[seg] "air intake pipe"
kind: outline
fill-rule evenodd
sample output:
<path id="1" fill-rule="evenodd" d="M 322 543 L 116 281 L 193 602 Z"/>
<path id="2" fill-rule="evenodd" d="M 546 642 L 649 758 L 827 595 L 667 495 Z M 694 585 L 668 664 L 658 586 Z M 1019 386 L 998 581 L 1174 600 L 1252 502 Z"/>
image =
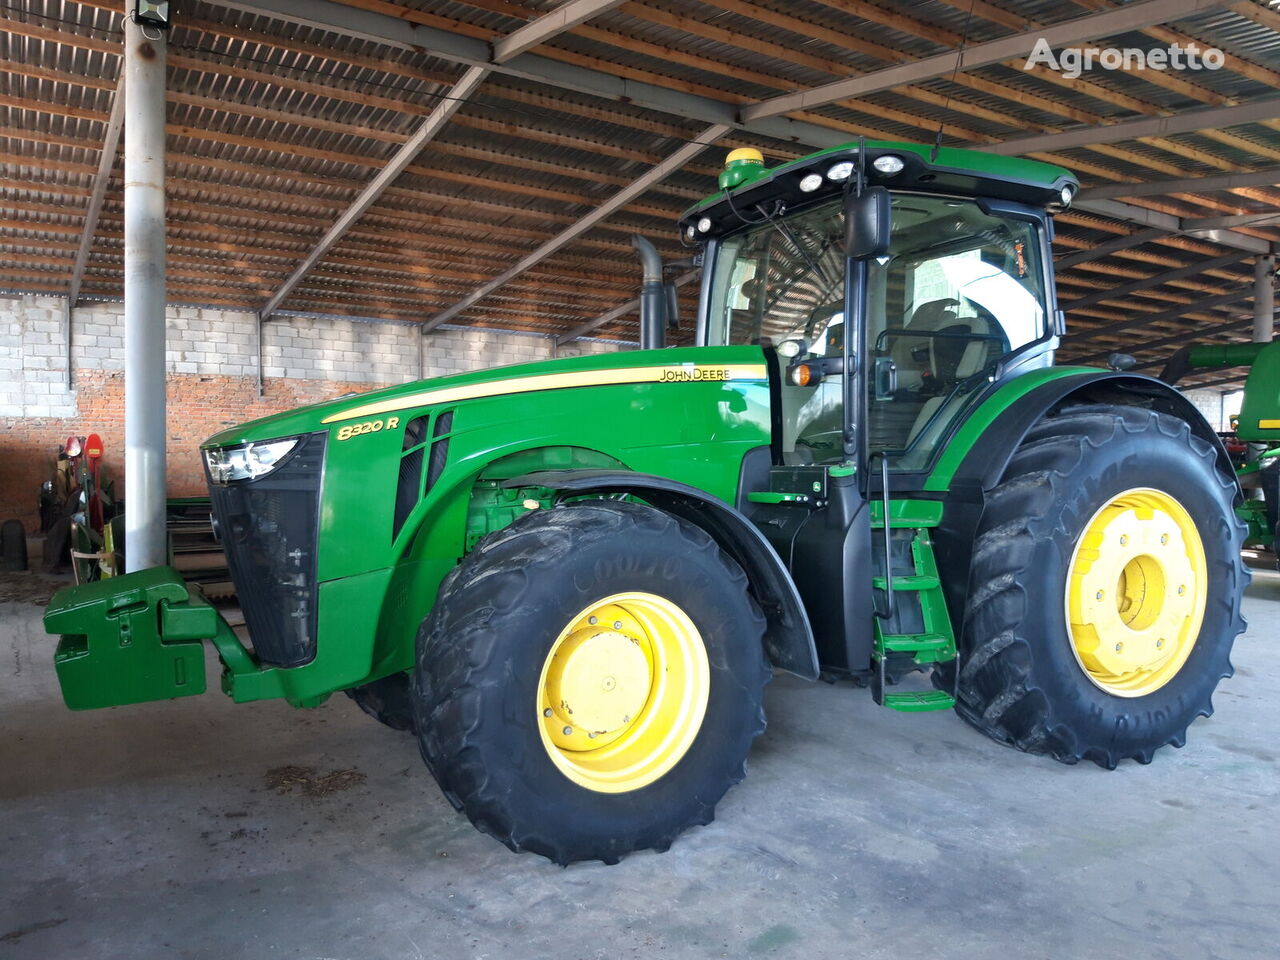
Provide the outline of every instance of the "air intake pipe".
<path id="1" fill-rule="evenodd" d="M 665 335 L 668 306 L 668 295 L 663 283 L 662 261 L 658 251 L 648 239 L 637 234 L 632 236 L 631 240 L 640 257 L 643 275 L 640 297 L 640 349 L 657 349 L 665 346 Z"/>

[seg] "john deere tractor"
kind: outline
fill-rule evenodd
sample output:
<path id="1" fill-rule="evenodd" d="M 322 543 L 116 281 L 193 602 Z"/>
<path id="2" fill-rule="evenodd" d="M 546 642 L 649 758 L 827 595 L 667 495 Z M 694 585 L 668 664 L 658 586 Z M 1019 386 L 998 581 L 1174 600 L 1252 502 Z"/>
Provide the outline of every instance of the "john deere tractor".
<path id="1" fill-rule="evenodd" d="M 1244 385 L 1242 408 L 1227 439 L 1240 451 L 1235 467 L 1245 498 L 1236 511 L 1247 526 L 1246 545 L 1269 549 L 1280 556 L 1280 342 L 1195 345 L 1181 349 L 1171 357 L 1160 377 L 1171 385 L 1193 370 L 1247 367 L 1250 371 Z"/>
<path id="2" fill-rule="evenodd" d="M 703 264 L 695 347 L 662 348 L 663 291 L 645 289 L 645 349 L 491 369 L 379 390 L 257 420 L 212 436 L 202 448 L 214 513 L 249 630 L 246 642 L 171 568 L 155 568 L 60 592 L 46 615 L 66 704 L 85 709 L 203 692 L 205 640 L 222 659 L 222 690 L 238 702 L 274 697 L 308 708 L 343 690 L 383 723 L 411 731 L 445 796 L 487 834 L 563 863 L 667 846 L 689 825 L 707 823 L 764 727 L 763 692 L 773 670 L 859 682 L 885 707 L 906 712 L 952 709 L 984 734 L 1023 750 L 1110 767 L 1182 743 L 1230 665 L 1245 580 L 1233 469 L 1215 432 L 1174 389 L 1132 373 L 1052 365 L 1064 318 L 1055 305 L 1051 214 L 1069 205 L 1078 183 L 1066 170 L 1032 161 L 899 143 L 864 141 L 767 169 L 756 151 L 731 153 L 717 193 L 688 211 L 678 227 Z"/>

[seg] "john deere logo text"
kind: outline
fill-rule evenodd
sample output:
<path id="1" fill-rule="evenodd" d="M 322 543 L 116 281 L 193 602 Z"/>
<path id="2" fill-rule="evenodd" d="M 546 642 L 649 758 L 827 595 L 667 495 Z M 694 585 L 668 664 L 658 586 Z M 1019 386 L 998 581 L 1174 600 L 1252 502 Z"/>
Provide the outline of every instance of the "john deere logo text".
<path id="1" fill-rule="evenodd" d="M 726 368 L 718 367 L 716 368 L 671 369 L 663 370 L 660 377 L 660 382 L 725 381 L 731 380 L 730 371 Z"/>

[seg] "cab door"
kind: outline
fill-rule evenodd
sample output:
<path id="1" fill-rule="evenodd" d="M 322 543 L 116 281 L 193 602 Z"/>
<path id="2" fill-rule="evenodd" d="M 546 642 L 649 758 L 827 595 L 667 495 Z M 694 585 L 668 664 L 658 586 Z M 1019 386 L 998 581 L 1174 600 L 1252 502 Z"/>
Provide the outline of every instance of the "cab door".
<path id="1" fill-rule="evenodd" d="M 869 264 L 867 352 L 868 356 L 866 450 L 886 455 L 892 472 L 901 474 L 927 470 L 953 430 L 988 385 L 997 380 L 1014 356 L 1039 351 L 1048 363 L 1049 340 L 1045 308 L 1047 284 L 1037 217 L 1012 215 L 976 201 L 921 195 L 898 195 L 893 200 L 894 227 L 889 255 Z"/>

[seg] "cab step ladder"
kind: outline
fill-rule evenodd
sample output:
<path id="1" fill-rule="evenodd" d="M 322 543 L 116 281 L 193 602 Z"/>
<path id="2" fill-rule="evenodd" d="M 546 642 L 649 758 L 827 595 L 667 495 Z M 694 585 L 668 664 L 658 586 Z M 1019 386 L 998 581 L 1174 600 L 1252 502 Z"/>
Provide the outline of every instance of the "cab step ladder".
<path id="1" fill-rule="evenodd" d="M 933 549 L 931 530 L 941 522 L 943 505 L 940 501 L 912 500 L 891 500 L 886 497 L 871 502 L 871 528 L 883 532 L 885 575 L 873 577 L 873 587 L 886 594 L 889 613 L 875 617 L 873 656 L 877 671 L 871 686 L 877 703 L 898 711 L 919 712 L 952 708 L 956 702 L 951 694 L 941 690 L 886 692 L 888 658 L 909 655 L 916 665 L 954 661 L 956 657 L 956 645 Z M 887 633 L 884 626 L 893 616 L 898 600 L 918 603 L 923 629 L 917 633 Z M 907 575 L 893 575 L 891 568 L 890 538 L 892 530 L 912 530 L 910 549 L 913 572 Z"/>

